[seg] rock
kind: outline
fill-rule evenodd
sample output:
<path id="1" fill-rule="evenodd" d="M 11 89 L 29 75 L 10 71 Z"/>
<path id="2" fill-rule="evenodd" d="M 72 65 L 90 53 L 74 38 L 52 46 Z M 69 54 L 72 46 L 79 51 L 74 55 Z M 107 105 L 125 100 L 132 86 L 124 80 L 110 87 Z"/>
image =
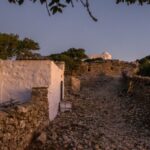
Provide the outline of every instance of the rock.
<path id="1" fill-rule="evenodd" d="M 26 124 L 24 120 L 21 120 L 20 123 L 20 128 L 25 128 Z"/>
<path id="2" fill-rule="evenodd" d="M 3 150 L 9 150 L 8 147 L 3 147 Z"/>
<path id="3" fill-rule="evenodd" d="M 39 141 L 43 144 L 45 144 L 47 140 L 47 136 L 46 132 L 42 131 L 44 132 L 40 132 L 42 133 L 38 136 L 37 141 Z"/>
<path id="4" fill-rule="evenodd" d="M 71 79 L 71 88 L 74 93 L 76 93 L 80 91 L 80 80 L 77 78 L 72 76 Z"/>
<path id="5" fill-rule="evenodd" d="M 2 111 L 0 111 L 0 120 L 1 120 L 7 117 L 8 115 L 6 112 Z"/>
<path id="6" fill-rule="evenodd" d="M 77 147 L 78 150 L 83 150 L 83 146 L 80 144 L 78 144 Z"/>
<path id="7" fill-rule="evenodd" d="M 17 106 L 18 111 L 24 113 L 28 112 L 28 111 L 27 107 L 20 105 Z"/>
<path id="8" fill-rule="evenodd" d="M 70 139 L 68 136 L 64 135 L 63 134 L 63 139 L 65 143 L 67 143 L 71 140 Z"/>
<path id="9" fill-rule="evenodd" d="M 52 139 L 54 140 L 58 139 L 56 138 L 58 137 L 56 132 L 53 132 L 52 135 Z"/>
<path id="10" fill-rule="evenodd" d="M 97 144 L 93 147 L 95 147 L 95 150 L 100 150 L 100 148 L 98 144 Z"/>

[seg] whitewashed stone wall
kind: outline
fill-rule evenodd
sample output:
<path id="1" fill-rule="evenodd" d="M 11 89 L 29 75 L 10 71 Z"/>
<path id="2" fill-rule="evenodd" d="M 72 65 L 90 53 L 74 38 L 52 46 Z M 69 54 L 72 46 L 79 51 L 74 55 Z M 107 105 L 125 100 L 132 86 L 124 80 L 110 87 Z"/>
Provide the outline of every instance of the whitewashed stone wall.
<path id="1" fill-rule="evenodd" d="M 61 81 L 64 81 L 64 75 L 62 70 L 57 66 L 53 63 L 52 62 L 51 69 L 51 87 L 50 85 L 48 94 L 49 106 L 49 114 L 52 121 L 57 114 L 59 108 L 59 104 L 61 96 Z M 57 65 L 59 65 L 58 63 Z"/>
<path id="2" fill-rule="evenodd" d="M 59 68 L 54 62 L 47 60 L 31 60 L 11 61 L 5 61 L 1 60 L 0 63 L 0 103 L 7 102 L 5 101 L 9 101 L 12 99 L 20 101 L 26 101 L 31 99 L 31 95 L 32 87 L 48 87 L 49 91 L 48 95 L 49 107 L 49 114 L 50 120 L 54 119 L 54 118 L 57 114 L 60 98 L 60 85 L 62 80 L 63 82 L 64 78 L 64 70 Z"/>

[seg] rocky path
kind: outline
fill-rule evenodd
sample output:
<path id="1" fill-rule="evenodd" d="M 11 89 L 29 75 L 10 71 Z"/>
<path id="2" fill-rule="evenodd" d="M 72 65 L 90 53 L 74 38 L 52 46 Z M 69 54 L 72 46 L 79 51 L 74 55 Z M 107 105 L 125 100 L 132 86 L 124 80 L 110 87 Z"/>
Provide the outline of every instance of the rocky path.
<path id="1" fill-rule="evenodd" d="M 128 125 L 126 120 L 123 117 L 126 111 L 122 106 L 122 102 L 124 98 L 118 96 L 118 93 L 121 87 L 121 83 L 119 77 L 108 77 L 104 76 L 98 80 L 89 82 L 89 86 L 83 87 L 80 94 L 72 95 L 68 94 L 66 98 L 73 103 L 73 107 L 72 112 L 66 112 L 58 115 L 58 117 L 44 130 L 47 135 L 47 139 L 43 144 L 35 140 L 28 149 L 57 150 L 150 150 L 150 136 L 140 131 L 135 130 L 133 126 Z"/>

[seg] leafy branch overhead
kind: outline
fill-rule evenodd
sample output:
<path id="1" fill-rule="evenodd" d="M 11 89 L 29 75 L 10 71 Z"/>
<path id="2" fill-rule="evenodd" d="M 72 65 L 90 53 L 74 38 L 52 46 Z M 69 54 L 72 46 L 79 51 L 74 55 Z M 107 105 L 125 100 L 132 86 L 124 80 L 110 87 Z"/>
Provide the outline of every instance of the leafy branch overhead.
<path id="1" fill-rule="evenodd" d="M 116 0 L 116 2 L 117 4 L 122 3 L 127 3 L 129 5 L 137 3 L 141 5 L 146 4 L 150 4 L 150 0 Z"/>
<path id="2" fill-rule="evenodd" d="M 69 5 L 71 5 L 73 8 L 75 2 L 79 2 L 87 11 L 90 17 L 95 21 L 97 21 L 97 18 L 93 15 L 91 11 L 90 6 L 89 0 L 29 0 L 32 1 L 34 3 L 38 1 L 42 4 L 45 4 L 47 11 L 50 17 L 51 14 L 62 13 L 64 8 L 68 6 Z M 122 3 L 126 3 L 128 5 L 137 3 L 141 5 L 146 4 L 150 4 L 150 0 L 115 0 L 116 4 Z M 25 0 L 7 0 L 11 3 L 22 5 L 23 4 Z"/>
<path id="3" fill-rule="evenodd" d="M 38 1 L 40 1 L 41 4 L 45 4 L 46 6 L 47 11 L 50 17 L 51 14 L 62 13 L 64 8 L 68 6 L 68 5 L 72 5 L 70 6 L 74 7 L 74 3 L 77 2 L 81 3 L 81 4 L 87 11 L 90 17 L 95 21 L 97 21 L 97 20 L 96 16 L 95 18 L 90 9 L 89 0 L 29 0 L 32 1 L 34 3 Z M 7 0 L 11 3 L 22 5 L 23 4 L 25 0 Z"/>

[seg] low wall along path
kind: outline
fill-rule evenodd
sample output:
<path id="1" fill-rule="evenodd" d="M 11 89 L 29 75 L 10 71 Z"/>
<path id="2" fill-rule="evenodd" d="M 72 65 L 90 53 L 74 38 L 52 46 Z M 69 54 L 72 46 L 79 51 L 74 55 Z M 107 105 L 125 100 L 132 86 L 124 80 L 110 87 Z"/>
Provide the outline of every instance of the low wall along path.
<path id="1" fill-rule="evenodd" d="M 48 91 L 47 87 L 34 87 L 36 88 L 32 88 L 32 100 L 21 105 L 17 105 L 13 107 L 7 108 L 1 108 L 0 115 L 0 149 L 3 150 L 21 150 L 25 149 L 32 140 L 34 137 L 34 135 L 38 134 L 37 131 L 39 131 L 39 132 L 43 129 L 49 124 L 49 118 L 48 103 L 48 99 L 47 94 L 48 96 Z"/>

